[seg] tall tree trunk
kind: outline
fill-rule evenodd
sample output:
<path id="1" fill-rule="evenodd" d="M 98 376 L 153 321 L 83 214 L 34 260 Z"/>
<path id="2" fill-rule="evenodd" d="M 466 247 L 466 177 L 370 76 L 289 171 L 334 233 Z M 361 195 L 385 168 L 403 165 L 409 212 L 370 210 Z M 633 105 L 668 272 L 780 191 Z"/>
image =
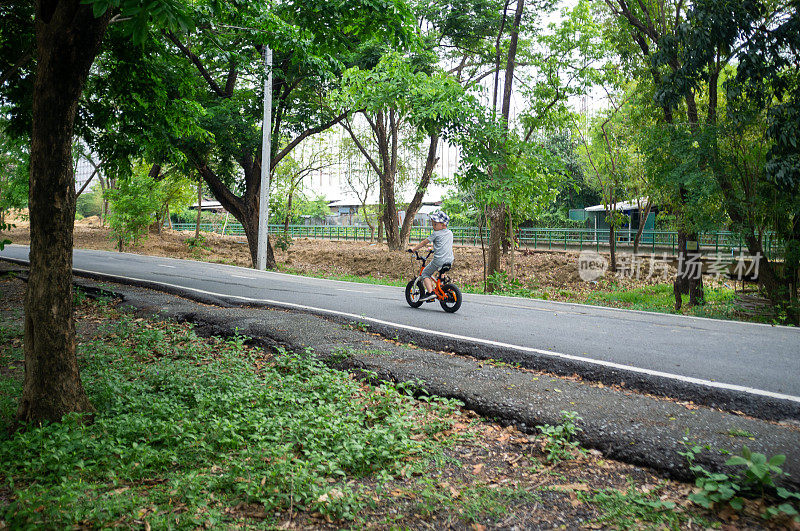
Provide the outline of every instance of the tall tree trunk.
<path id="1" fill-rule="evenodd" d="M 496 284 L 494 274 L 500 271 L 501 244 L 505 231 L 505 206 L 501 203 L 500 205 L 490 208 L 488 213 L 489 217 L 490 229 L 488 247 L 487 268 L 486 266 L 488 279 L 487 284 L 487 290 L 490 294 L 500 287 Z"/>
<path id="2" fill-rule="evenodd" d="M 389 250 L 400 250 L 402 243 L 400 239 L 398 215 L 395 192 L 397 169 L 399 125 L 397 121 L 395 109 L 389 109 L 388 131 L 384 130 L 380 136 L 384 137 L 383 145 L 381 149 L 383 162 L 383 173 L 381 177 L 384 183 L 384 198 L 383 223 L 386 233 L 387 243 Z M 383 128 L 384 121 L 380 119 L 376 121 L 379 127 Z"/>
<path id="3" fill-rule="evenodd" d="M 37 63 L 33 94 L 33 114 L 30 159 L 29 211 L 30 215 L 30 273 L 25 300 L 25 373 L 22 395 L 16 417 L 23 422 L 59 421 L 68 412 L 91 412 L 92 407 L 85 393 L 78 370 L 72 292 L 72 253 L 75 206 L 74 174 L 72 168 L 72 151 L 73 129 L 78 100 L 108 24 L 110 13 L 95 19 L 90 5 L 82 5 L 79 0 L 57 2 L 43 1 L 36 2 L 35 26 L 37 42 Z"/>
<path id="4" fill-rule="evenodd" d="M 690 267 L 679 267 L 673 285 L 673 292 L 675 299 L 675 311 L 679 310 L 682 306 L 682 294 L 689 294 L 689 305 L 693 306 L 704 302 L 704 294 L 702 273 L 697 274 L 697 267 L 702 268 L 702 256 L 700 252 L 698 234 L 694 232 L 690 232 L 679 226 L 678 233 L 678 252 L 679 266 L 682 262 Z M 679 191 L 681 198 L 681 205 L 685 205 L 687 192 L 682 186 Z M 681 208 L 678 212 L 679 223 L 685 214 Z M 688 249 L 688 242 L 692 242 L 692 249 Z"/>
<path id="5" fill-rule="evenodd" d="M 202 208 L 202 178 L 198 178 L 197 195 L 197 214 L 196 219 L 195 240 L 199 239 L 200 233 L 200 228 Z"/>
<path id="6" fill-rule="evenodd" d="M 423 198 L 432 177 L 434 168 L 439 159 L 437 153 L 439 139 L 439 135 L 431 135 L 428 153 L 424 170 L 418 186 L 414 196 L 407 208 L 405 217 L 400 232 L 400 244 L 402 249 L 408 245 L 410 234 L 412 228 L 414 219 L 422 203 Z"/>
<path id="7" fill-rule="evenodd" d="M 287 211 L 284 222 L 284 235 L 288 235 L 289 229 L 290 220 L 290 216 L 292 204 L 293 194 L 294 190 L 293 189 L 288 193 L 287 206 Z"/>
<path id="8" fill-rule="evenodd" d="M 509 126 L 511 96 L 514 76 L 515 61 L 517 49 L 519 30 L 524 9 L 524 0 L 517 0 L 517 5 L 511 30 L 511 36 L 507 58 L 503 90 L 502 115 L 504 130 L 507 135 Z M 489 279 L 487 286 L 488 292 L 493 292 L 497 288 L 491 280 L 493 275 L 500 270 L 500 258 L 502 242 L 505 231 L 505 204 L 501 202 L 500 204 L 489 209 L 490 233 L 487 268 Z M 506 146 L 502 145 L 501 149 L 506 151 Z M 504 171 L 503 167 L 500 172 Z"/>

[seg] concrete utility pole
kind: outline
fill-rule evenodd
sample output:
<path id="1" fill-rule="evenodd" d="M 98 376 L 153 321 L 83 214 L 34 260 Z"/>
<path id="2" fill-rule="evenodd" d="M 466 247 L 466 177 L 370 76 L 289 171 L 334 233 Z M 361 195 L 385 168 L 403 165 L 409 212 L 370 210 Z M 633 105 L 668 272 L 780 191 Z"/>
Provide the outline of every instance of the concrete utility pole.
<path id="1" fill-rule="evenodd" d="M 257 270 L 266 270 L 268 236 L 269 198 L 271 154 L 271 116 L 272 96 L 271 92 L 272 80 L 272 52 L 270 46 L 264 46 L 264 68 L 265 72 L 263 110 L 261 180 L 259 206 L 259 222 L 257 256 Z"/>

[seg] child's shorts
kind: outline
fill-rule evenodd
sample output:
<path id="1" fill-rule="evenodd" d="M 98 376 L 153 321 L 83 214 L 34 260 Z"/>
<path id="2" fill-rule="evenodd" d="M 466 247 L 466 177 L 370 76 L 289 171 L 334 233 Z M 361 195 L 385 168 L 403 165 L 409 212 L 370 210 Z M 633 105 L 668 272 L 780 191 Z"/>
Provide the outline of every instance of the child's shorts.
<path id="1" fill-rule="evenodd" d="M 450 262 L 441 262 L 434 260 L 425 266 L 425 267 L 422 271 L 421 276 L 424 278 L 432 278 L 433 273 L 437 271 L 442 268 L 446 264 Z"/>

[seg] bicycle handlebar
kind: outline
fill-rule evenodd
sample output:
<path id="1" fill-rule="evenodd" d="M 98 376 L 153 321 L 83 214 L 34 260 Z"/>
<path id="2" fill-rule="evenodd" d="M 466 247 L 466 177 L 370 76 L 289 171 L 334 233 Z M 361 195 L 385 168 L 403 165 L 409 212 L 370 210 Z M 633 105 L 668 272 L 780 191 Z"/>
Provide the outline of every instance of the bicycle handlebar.
<path id="1" fill-rule="evenodd" d="M 419 252 L 412 249 L 407 249 L 407 252 L 412 253 L 415 255 L 417 260 L 427 260 L 434 251 L 431 249 L 429 249 L 427 254 L 424 258 L 420 256 Z"/>

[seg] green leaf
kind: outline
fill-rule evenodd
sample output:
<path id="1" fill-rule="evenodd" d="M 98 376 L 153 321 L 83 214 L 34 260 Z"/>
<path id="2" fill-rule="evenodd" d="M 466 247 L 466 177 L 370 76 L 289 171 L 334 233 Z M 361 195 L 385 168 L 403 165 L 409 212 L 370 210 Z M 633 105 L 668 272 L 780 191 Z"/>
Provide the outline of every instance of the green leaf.
<path id="1" fill-rule="evenodd" d="M 784 464 L 786 460 L 786 455 L 782 454 L 779 454 L 774 456 L 769 460 L 769 464 L 773 466 L 778 467 Z"/>
<path id="2" fill-rule="evenodd" d="M 749 461 L 741 456 L 733 456 L 726 461 L 724 465 L 733 466 L 745 466 L 749 464 Z"/>

